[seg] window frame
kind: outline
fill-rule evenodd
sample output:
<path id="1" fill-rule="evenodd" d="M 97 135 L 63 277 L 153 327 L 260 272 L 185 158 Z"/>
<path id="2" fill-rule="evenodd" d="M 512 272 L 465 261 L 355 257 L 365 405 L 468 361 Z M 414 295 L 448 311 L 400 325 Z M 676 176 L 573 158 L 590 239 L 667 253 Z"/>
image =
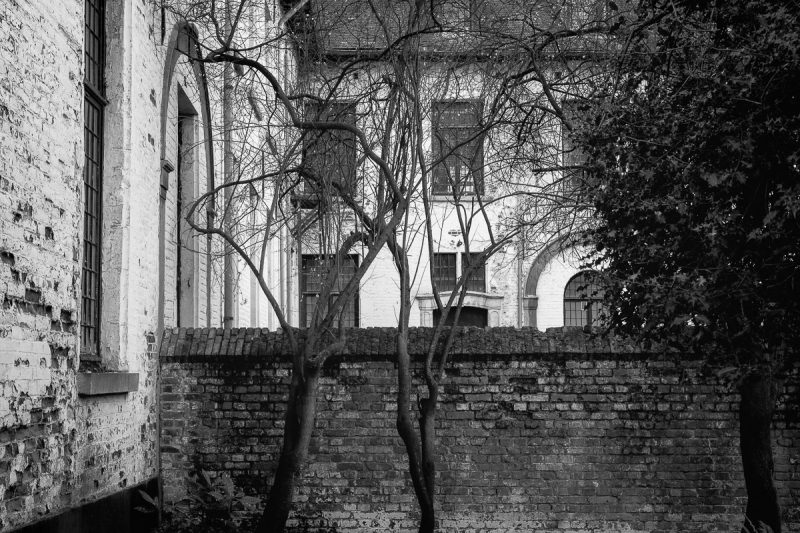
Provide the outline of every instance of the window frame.
<path id="1" fill-rule="evenodd" d="M 431 102 L 431 138 L 432 158 L 435 163 L 431 168 L 431 188 L 433 196 L 449 196 L 457 198 L 464 196 L 483 196 L 485 191 L 484 174 L 484 144 L 485 132 L 482 132 L 481 121 L 483 110 L 483 101 L 479 99 L 442 99 Z M 469 116 L 470 106 L 474 122 L 455 122 L 442 125 L 443 110 L 455 106 L 466 106 L 461 112 L 463 117 Z M 452 178 L 448 161 L 452 158 L 469 160 L 468 164 L 453 165 L 458 171 L 458 176 Z M 444 156 L 445 133 L 455 136 L 454 146 Z M 469 191 L 461 186 L 466 180 L 461 177 L 461 168 L 468 168 Z M 470 154 L 461 155 L 462 150 L 475 150 Z M 458 114 L 457 110 L 452 113 Z"/>
<path id="2" fill-rule="evenodd" d="M 81 306 L 79 336 L 81 360 L 100 361 L 101 314 L 102 310 L 102 254 L 104 147 L 104 124 L 106 100 L 104 75 L 106 58 L 106 0 L 84 0 L 84 121 L 83 218 L 82 227 L 83 231 L 81 273 Z M 90 110 L 94 110 L 94 121 L 90 117 Z M 95 40 L 90 43 L 90 35 Z"/>
<path id="3" fill-rule="evenodd" d="M 564 14 L 561 16 L 564 24 L 564 29 L 571 30 L 578 30 L 589 24 L 595 24 L 599 21 L 606 21 L 608 14 L 608 4 L 606 0 L 589 0 L 585 1 L 579 0 L 572 0 L 564 4 Z"/>
<path id="4" fill-rule="evenodd" d="M 437 292 L 450 292 L 455 289 L 458 276 L 457 252 L 435 252 L 431 262 L 432 276 L 435 283 Z M 452 264 L 448 263 L 452 257 Z M 442 264 L 444 262 L 449 264 Z"/>
<path id="5" fill-rule="evenodd" d="M 565 327 L 592 327 L 600 325 L 599 319 L 602 308 L 602 285 L 598 282 L 599 272 L 592 270 L 582 270 L 570 277 L 564 288 L 563 297 L 563 321 Z M 578 309 L 568 309 L 568 304 L 577 304 L 582 306 Z M 585 291 L 592 290 L 591 294 L 579 294 L 579 291 Z M 579 317 L 578 323 L 574 323 L 573 316 Z M 574 294 L 568 295 L 570 288 Z M 574 315 L 575 311 L 579 314 Z"/>
<path id="6" fill-rule="evenodd" d="M 301 254 L 300 261 L 298 290 L 299 294 L 299 312 L 298 323 L 300 328 L 308 328 L 310 316 L 308 306 L 308 299 L 315 296 L 318 303 L 324 281 L 320 274 L 318 290 L 314 291 L 307 290 L 309 278 L 314 274 L 305 268 L 306 261 L 317 261 L 320 267 L 324 266 L 323 259 L 326 254 Z M 359 257 L 356 253 L 343 256 L 345 260 L 352 261 L 352 270 L 348 278 L 341 275 L 346 272 L 343 267 L 336 281 L 336 287 L 332 288 L 329 298 L 329 306 L 341 292 L 334 289 L 342 289 L 356 273 L 359 263 Z M 360 285 L 354 293 L 352 297 L 353 320 L 351 325 L 345 325 L 346 328 L 360 328 Z M 327 254 L 327 262 L 332 262 L 336 256 L 332 254 Z M 334 326 L 338 328 L 338 320 Z M 342 311 L 348 308 L 346 304 Z M 311 311 L 312 315 L 315 307 Z"/>
<path id="7" fill-rule="evenodd" d="M 573 190 L 583 182 L 587 158 L 587 154 L 573 143 L 570 137 L 571 133 L 562 119 L 561 124 L 561 155 L 563 182 L 566 188 Z M 578 114 L 577 106 L 579 105 L 579 101 L 575 99 L 570 99 L 561 101 L 561 106 L 564 117 L 568 120 L 574 119 Z"/>
<path id="8" fill-rule="evenodd" d="M 344 190 L 355 197 L 358 187 L 358 144 L 356 134 L 343 130 L 319 130 L 309 129 L 304 137 L 302 153 L 303 166 L 314 173 L 313 157 L 321 157 L 322 167 L 326 166 L 326 162 L 331 159 L 337 160 L 341 159 L 349 164 L 348 174 L 341 179 Z M 306 101 L 304 111 L 306 120 L 320 122 L 343 122 L 355 127 L 357 123 L 357 113 L 356 102 L 345 100 L 331 100 L 326 102 Z M 320 176 L 326 186 L 320 189 L 317 184 L 306 179 L 303 180 L 303 193 L 307 195 L 316 194 L 327 194 L 328 180 L 324 176 Z M 323 153 L 314 155 L 314 147 L 321 147 Z M 346 146 L 348 142 L 352 142 L 352 146 Z M 327 147 L 326 143 L 331 143 L 331 148 Z M 328 120 L 332 116 L 336 120 Z"/>
<path id="9" fill-rule="evenodd" d="M 436 291 L 439 293 L 452 292 L 455 288 L 459 277 L 463 275 L 465 268 L 465 259 L 467 252 L 462 251 L 458 252 L 434 252 L 430 266 L 434 280 L 436 284 Z M 488 262 L 484 260 L 482 267 L 473 272 L 473 276 L 466 282 L 466 291 L 471 292 L 488 293 L 487 286 L 487 272 Z M 450 259 L 452 256 L 452 270 L 450 265 L 437 264 L 440 260 L 445 258 Z M 479 257 L 482 252 L 471 252 L 468 254 L 474 258 Z M 449 275 L 442 273 L 445 269 L 451 270 L 452 274 L 452 281 Z M 477 278 L 474 274 L 480 274 Z M 476 283 L 480 283 L 479 287 Z"/>

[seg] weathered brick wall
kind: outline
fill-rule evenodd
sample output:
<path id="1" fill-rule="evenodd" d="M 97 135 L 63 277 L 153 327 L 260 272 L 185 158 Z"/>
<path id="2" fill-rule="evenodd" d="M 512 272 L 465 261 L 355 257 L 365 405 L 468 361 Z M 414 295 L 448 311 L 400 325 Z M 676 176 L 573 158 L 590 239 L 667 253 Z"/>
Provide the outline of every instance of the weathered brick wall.
<path id="1" fill-rule="evenodd" d="M 83 74 L 84 0 L 13 0 L 0 3 L 0 301 L 0 531 L 13 529 L 133 486 L 156 475 L 156 338 L 158 322 L 158 228 L 160 119 L 158 109 L 162 90 L 167 44 L 161 40 L 161 14 L 147 1 L 108 2 L 105 139 L 103 218 L 103 295 L 101 325 L 102 358 L 98 366 L 107 370 L 125 370 L 139 374 L 139 389 L 132 393 L 79 398 L 75 381 L 81 369 L 77 334 L 81 285 L 84 141 L 83 120 Z"/>
<path id="2" fill-rule="evenodd" d="M 498 328 L 491 330 L 464 330 L 458 334 L 437 421 L 438 514 L 442 531 L 555 531 L 586 532 L 736 531 L 743 513 L 744 493 L 737 438 L 737 396 L 726 383 L 704 372 L 700 362 L 677 354 L 644 354 L 578 333 L 548 334 Z M 240 486 L 260 492 L 271 479 L 278 453 L 289 377 L 284 336 L 250 329 L 224 333 L 220 330 L 176 330 L 166 335 L 161 355 L 162 381 L 162 462 L 167 501 L 182 498 L 186 473 L 197 465 L 213 473 L 230 472 Z M 292 521 L 298 530 L 351 531 L 413 530 L 416 508 L 405 468 L 405 454 L 395 428 L 395 369 L 392 360 L 392 330 L 353 330 L 349 337 L 349 353 L 331 362 L 321 383 L 318 416 L 309 465 L 305 468 Z M 788 380 L 775 421 L 776 480 L 789 532 L 800 526 L 800 431 L 796 415 L 798 390 L 796 373 Z M 419 353 L 430 330 L 412 330 L 411 352 Z"/>

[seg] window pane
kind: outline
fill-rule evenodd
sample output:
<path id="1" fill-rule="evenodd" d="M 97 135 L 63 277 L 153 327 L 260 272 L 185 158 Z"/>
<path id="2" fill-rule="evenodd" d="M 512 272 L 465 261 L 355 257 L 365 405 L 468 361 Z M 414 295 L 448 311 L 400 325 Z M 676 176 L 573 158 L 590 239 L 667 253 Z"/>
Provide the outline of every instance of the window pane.
<path id="1" fill-rule="evenodd" d="M 565 287 L 564 296 L 564 326 L 573 326 L 600 325 L 600 315 L 602 311 L 603 288 L 600 284 L 596 272 L 584 271 L 572 277 Z"/>
<path id="2" fill-rule="evenodd" d="M 98 354 L 100 306 L 100 274 L 102 175 L 102 120 L 103 112 L 102 105 L 87 93 L 85 97 L 84 114 L 84 137 L 85 145 L 84 176 L 83 259 L 81 281 L 81 354 L 86 358 L 92 358 Z"/>
<path id="3" fill-rule="evenodd" d="M 435 253 L 433 256 L 433 278 L 436 285 L 436 289 L 441 292 L 451 291 L 455 288 L 456 282 L 456 253 Z"/>
<path id="4" fill-rule="evenodd" d="M 105 36 L 104 26 L 105 8 L 105 0 L 85 0 L 84 52 L 85 70 L 84 82 L 89 85 L 99 94 L 104 94 L 103 80 Z"/>

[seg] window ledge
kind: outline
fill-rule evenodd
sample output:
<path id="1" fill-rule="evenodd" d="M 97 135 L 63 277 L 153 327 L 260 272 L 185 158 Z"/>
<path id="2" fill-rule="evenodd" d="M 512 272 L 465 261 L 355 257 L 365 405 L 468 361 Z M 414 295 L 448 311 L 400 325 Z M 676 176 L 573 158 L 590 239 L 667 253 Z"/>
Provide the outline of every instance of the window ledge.
<path id="1" fill-rule="evenodd" d="M 430 201 L 438 203 L 448 203 L 455 204 L 455 198 L 451 195 L 431 194 Z M 477 196 L 479 195 L 471 194 L 464 194 L 459 199 L 459 204 L 478 203 Z M 485 194 L 480 195 L 481 200 L 484 204 L 493 200 L 492 197 Z"/>
<path id="2" fill-rule="evenodd" d="M 476 291 L 466 291 L 466 295 L 465 298 L 473 297 L 478 299 L 482 299 L 486 301 L 492 300 L 496 300 L 500 301 L 504 299 L 504 295 L 486 292 Z M 416 296 L 416 299 L 422 301 L 428 301 L 435 302 L 434 294 L 430 293 L 424 293 Z M 447 300 L 452 291 L 439 291 L 439 295 L 442 300 Z"/>
<path id="3" fill-rule="evenodd" d="M 121 372 L 79 372 L 77 378 L 78 394 L 81 396 L 92 396 L 118 394 L 124 394 L 138 390 L 139 378 L 139 373 Z"/>

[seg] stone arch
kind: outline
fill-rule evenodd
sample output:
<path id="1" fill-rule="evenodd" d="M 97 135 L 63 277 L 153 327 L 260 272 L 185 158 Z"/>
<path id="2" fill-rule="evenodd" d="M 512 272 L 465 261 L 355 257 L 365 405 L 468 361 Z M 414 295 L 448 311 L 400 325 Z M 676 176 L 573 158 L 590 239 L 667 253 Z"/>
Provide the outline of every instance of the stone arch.
<path id="1" fill-rule="evenodd" d="M 567 260 L 567 254 L 576 253 L 577 247 L 575 242 L 567 238 L 559 238 L 546 245 L 534 259 L 529 269 L 524 288 L 523 298 L 523 310 L 527 326 L 536 327 L 542 326 L 539 315 L 542 311 L 540 303 L 541 295 L 538 290 L 543 273 L 555 263 L 566 263 L 568 266 L 571 262 Z M 570 267 L 565 270 L 568 270 L 574 275 L 579 269 Z M 563 271 L 565 265 L 561 265 L 562 269 Z"/>
<path id="2" fill-rule="evenodd" d="M 170 174 L 176 170 L 176 162 L 167 157 L 168 151 L 168 134 L 170 101 L 175 72 L 179 61 L 183 57 L 189 57 L 199 101 L 199 113 L 205 139 L 211 140 L 211 112 L 205 70 L 203 63 L 191 60 L 200 56 L 200 50 L 195 29 L 189 23 L 181 22 L 172 27 L 169 36 L 165 61 L 160 110 L 160 153 L 161 171 L 159 191 L 159 210 L 158 329 L 159 338 L 165 327 L 166 287 L 166 272 L 165 261 L 167 246 L 167 191 L 169 186 Z M 211 142 L 205 142 L 206 190 L 213 188 L 214 182 L 214 171 L 213 148 Z M 205 308 L 210 311 L 210 291 L 206 290 Z M 210 266 L 207 266 L 205 283 L 210 283 Z M 206 245 L 210 247 L 210 235 Z"/>
<path id="3" fill-rule="evenodd" d="M 557 254 L 562 252 L 566 244 L 564 239 L 559 239 L 550 243 L 543 248 L 535 258 L 529 269 L 524 288 L 523 299 L 523 307 L 525 319 L 525 325 L 536 328 L 537 326 L 538 295 L 537 297 L 536 290 L 540 276 L 545 268 Z"/>
<path id="4" fill-rule="evenodd" d="M 556 255 L 562 252 L 571 246 L 563 239 L 561 239 L 550 243 L 541 250 L 534 260 L 530 267 L 526 281 L 524 291 L 524 296 L 536 296 L 536 289 L 539 278 L 545 268 Z"/>

